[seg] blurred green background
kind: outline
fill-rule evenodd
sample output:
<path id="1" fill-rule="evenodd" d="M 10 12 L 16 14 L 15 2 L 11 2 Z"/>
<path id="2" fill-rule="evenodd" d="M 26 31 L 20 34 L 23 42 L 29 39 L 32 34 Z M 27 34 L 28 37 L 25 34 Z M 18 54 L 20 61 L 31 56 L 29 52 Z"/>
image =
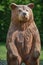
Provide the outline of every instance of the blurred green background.
<path id="1" fill-rule="evenodd" d="M 10 24 L 11 18 L 11 11 L 9 7 L 10 3 L 13 3 L 11 2 L 18 4 L 25 4 L 34 3 L 34 7 L 33 11 L 34 17 L 35 22 L 39 30 L 40 35 L 41 39 L 41 41 L 42 47 L 43 45 L 43 0 L 0 0 L 0 59 L 6 59 L 6 50 L 5 46 L 6 38 L 8 30 Z M 40 59 L 43 60 L 43 47 L 42 48 Z"/>

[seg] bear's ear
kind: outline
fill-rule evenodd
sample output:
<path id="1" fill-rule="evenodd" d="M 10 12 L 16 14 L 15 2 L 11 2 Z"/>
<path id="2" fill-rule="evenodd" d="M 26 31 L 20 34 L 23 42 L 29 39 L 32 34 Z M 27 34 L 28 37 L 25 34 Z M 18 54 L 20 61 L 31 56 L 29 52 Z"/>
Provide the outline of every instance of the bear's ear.
<path id="1" fill-rule="evenodd" d="M 34 7 L 34 3 L 31 3 L 26 6 L 30 7 L 32 10 Z"/>
<path id="2" fill-rule="evenodd" d="M 11 9 L 15 9 L 17 6 L 15 3 L 11 3 L 10 6 Z"/>

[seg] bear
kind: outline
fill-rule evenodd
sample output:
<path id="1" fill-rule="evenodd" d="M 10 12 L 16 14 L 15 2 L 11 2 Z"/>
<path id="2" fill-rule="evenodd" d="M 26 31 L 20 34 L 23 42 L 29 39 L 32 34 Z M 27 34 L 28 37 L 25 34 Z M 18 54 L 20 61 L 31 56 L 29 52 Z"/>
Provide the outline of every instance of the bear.
<path id="1" fill-rule="evenodd" d="M 26 65 L 39 65 L 39 58 L 41 49 L 41 45 L 39 32 L 37 27 L 34 21 L 34 18 L 32 10 L 34 7 L 34 3 L 31 3 L 27 5 L 18 5 L 14 3 L 12 3 L 10 4 L 11 12 L 11 21 L 7 36 L 6 42 L 7 54 L 7 64 L 10 65 L 21 65 L 23 61 Z"/>

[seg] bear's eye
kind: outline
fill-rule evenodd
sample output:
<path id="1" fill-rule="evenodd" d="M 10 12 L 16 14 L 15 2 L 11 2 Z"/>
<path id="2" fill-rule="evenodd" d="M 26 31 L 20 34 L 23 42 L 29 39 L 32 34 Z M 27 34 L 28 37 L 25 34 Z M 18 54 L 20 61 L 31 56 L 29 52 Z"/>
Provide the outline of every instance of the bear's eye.
<path id="1" fill-rule="evenodd" d="M 23 11 L 19 9 L 19 12 L 21 12 Z"/>
<path id="2" fill-rule="evenodd" d="M 26 11 L 28 11 L 27 9 Z"/>

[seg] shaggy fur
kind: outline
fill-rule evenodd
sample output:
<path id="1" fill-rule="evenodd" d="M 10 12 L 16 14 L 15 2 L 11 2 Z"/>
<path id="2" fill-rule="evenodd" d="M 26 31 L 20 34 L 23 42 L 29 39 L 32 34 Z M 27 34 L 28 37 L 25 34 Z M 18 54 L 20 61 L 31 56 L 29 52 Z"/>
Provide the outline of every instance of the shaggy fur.
<path id="1" fill-rule="evenodd" d="M 17 5 L 13 3 L 10 5 L 12 11 L 10 12 L 12 12 L 11 17 L 11 23 L 8 31 L 6 43 L 7 51 L 7 61 L 8 65 L 19 65 L 23 62 L 25 62 L 26 65 L 39 65 L 39 59 L 41 47 L 40 40 L 40 38 L 38 30 L 34 21 L 33 12 L 32 14 L 32 9 L 34 5 L 32 3 L 28 5 Z"/>

